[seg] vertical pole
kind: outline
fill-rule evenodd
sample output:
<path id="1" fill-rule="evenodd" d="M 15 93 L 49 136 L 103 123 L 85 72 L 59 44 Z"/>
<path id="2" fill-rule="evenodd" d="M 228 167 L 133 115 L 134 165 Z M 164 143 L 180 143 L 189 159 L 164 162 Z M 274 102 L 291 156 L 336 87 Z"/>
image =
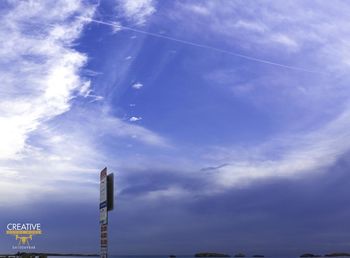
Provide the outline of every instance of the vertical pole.
<path id="1" fill-rule="evenodd" d="M 108 221 L 107 200 L 107 168 L 105 168 L 101 171 L 100 176 L 100 228 L 100 258 L 107 258 L 108 256 Z"/>

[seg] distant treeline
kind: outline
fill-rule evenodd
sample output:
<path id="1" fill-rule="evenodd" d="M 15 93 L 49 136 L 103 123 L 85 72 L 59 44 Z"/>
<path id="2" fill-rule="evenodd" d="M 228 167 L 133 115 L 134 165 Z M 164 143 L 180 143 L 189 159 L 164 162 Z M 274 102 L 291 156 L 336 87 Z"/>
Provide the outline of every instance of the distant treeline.
<path id="1" fill-rule="evenodd" d="M 247 256 L 243 253 L 239 253 L 234 255 L 224 254 L 225 253 L 206 252 L 195 253 L 195 257 L 237 257 L 264 257 L 264 255 L 258 254 Z M 307 257 L 350 257 L 350 253 L 338 252 L 334 253 L 333 253 L 322 255 L 314 254 L 310 253 L 306 253 L 299 256 L 304 258 Z"/>
<path id="2" fill-rule="evenodd" d="M 231 257 L 231 255 L 220 253 L 206 252 L 200 252 L 202 253 L 197 253 L 196 252 L 195 257 Z M 246 257 L 246 255 L 242 253 L 238 253 L 238 254 L 233 255 L 233 257 Z M 255 255 L 249 256 L 252 257 L 264 257 L 264 255 L 257 254 Z"/>
<path id="3" fill-rule="evenodd" d="M 346 257 L 350 256 L 350 253 L 333 253 L 322 255 L 314 254 L 310 253 L 306 253 L 299 256 L 302 257 Z"/>

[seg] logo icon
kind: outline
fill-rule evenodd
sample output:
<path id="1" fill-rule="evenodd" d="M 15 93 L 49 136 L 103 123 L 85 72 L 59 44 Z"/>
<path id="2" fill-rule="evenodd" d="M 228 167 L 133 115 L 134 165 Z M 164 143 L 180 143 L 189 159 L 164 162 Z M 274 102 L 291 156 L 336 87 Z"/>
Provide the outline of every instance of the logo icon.
<path id="1" fill-rule="evenodd" d="M 40 235 L 42 234 L 41 225 L 40 223 L 8 223 L 7 226 L 6 234 L 15 236 L 15 240 L 17 240 L 17 245 L 13 245 L 12 248 L 15 249 L 35 249 L 35 245 L 30 245 L 34 235 Z"/>

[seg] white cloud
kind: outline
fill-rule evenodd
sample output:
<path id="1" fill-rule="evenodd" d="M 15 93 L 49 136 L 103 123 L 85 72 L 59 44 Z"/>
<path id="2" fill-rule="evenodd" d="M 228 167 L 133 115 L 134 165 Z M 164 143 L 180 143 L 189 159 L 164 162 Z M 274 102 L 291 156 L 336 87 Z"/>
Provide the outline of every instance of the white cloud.
<path id="1" fill-rule="evenodd" d="M 2 143 L 0 147 L 0 159 L 18 158 L 20 153 L 24 150 L 29 133 L 33 131 L 44 121 L 48 120 L 69 110 L 71 98 L 73 94 L 88 88 L 88 82 L 81 79 L 79 75 L 79 71 L 86 61 L 86 56 L 74 50 L 69 46 L 78 38 L 85 23 L 81 20 L 71 20 L 72 15 L 76 14 L 86 17 L 91 17 L 94 11 L 93 7 L 84 5 L 78 1 L 63 1 L 51 2 L 43 1 L 41 2 L 22 2 L 14 4 L 1 16 L 0 38 L 7 39 L 0 42 L 0 76 L 3 80 L 0 95 L 1 99 L 0 110 L 0 139 Z"/>
<path id="2" fill-rule="evenodd" d="M 72 109 L 71 99 L 78 95 L 102 101 L 102 96 L 92 94 L 89 82 L 78 76 L 87 59 L 84 54 L 76 52 L 71 46 L 78 37 L 85 23 L 83 19 L 77 20 L 67 19 L 73 14 L 77 13 L 81 16 L 92 17 L 93 8 L 84 6 L 81 2 L 61 1 L 53 8 L 53 3 L 44 2 L 40 5 L 22 2 L 1 18 L 0 37 L 9 39 L 0 43 L 1 89 L 0 116 L 0 164 L 2 180 L 0 186 L 1 205 L 14 199 L 21 201 L 39 198 L 41 193 L 56 194 L 60 191 L 69 192 L 83 190 L 88 194 L 94 193 L 96 186 L 95 175 L 97 170 L 107 162 L 106 158 L 98 147 L 99 142 L 104 136 L 131 139 L 144 144 L 159 147 L 169 147 L 168 141 L 159 135 L 143 127 L 125 122 L 106 113 L 87 111 L 79 117 L 74 117 L 64 129 L 54 129 L 62 126 L 62 122 L 48 126 L 47 123 Z M 264 144 L 257 149 L 245 149 L 245 153 L 232 147 L 225 158 L 216 157 L 214 160 L 232 164 L 215 169 L 210 178 L 219 190 L 223 187 L 236 187 L 243 183 L 247 184 L 263 178 L 280 177 L 294 177 L 333 164 L 342 153 L 349 149 L 348 144 L 350 138 L 348 134 L 349 117 L 346 112 L 319 130 L 315 130 L 306 136 L 293 137 L 287 134 L 283 143 L 275 140 Z M 230 21 L 219 29 L 217 21 L 210 15 L 216 13 L 218 9 L 211 9 L 204 4 L 199 8 L 191 9 L 196 13 L 213 19 L 213 25 L 219 35 L 227 35 L 231 40 L 234 34 L 228 28 L 253 32 L 254 37 L 244 38 L 250 40 L 258 37 L 258 41 L 250 41 L 249 44 L 264 44 L 273 42 L 282 47 L 300 50 L 306 39 L 301 36 L 305 31 L 296 30 L 296 34 L 288 30 L 288 26 L 273 27 L 279 22 L 266 20 L 265 16 L 259 21 L 248 21 L 242 18 Z M 336 51 L 330 46 L 322 49 L 322 54 L 335 65 L 334 69 L 346 70 L 346 49 L 343 43 Z M 120 1 L 121 5 L 129 5 L 124 11 L 135 24 L 142 25 L 153 11 L 144 11 L 131 1 Z M 184 192 L 182 188 L 170 187 L 151 194 L 150 198 L 181 196 Z M 254 90 L 254 85 L 245 82 L 236 86 L 237 93 L 245 95 Z M 309 34 L 311 40 L 320 40 L 323 35 L 316 24 L 315 32 Z M 272 159 L 267 155 L 281 145 L 283 150 L 278 158 Z M 144 85 L 138 82 L 131 87 L 140 90 Z M 59 190 L 55 185 L 58 181 L 65 182 Z M 113 158 L 108 162 L 114 162 L 119 153 L 113 153 Z M 337 57 L 345 64 L 333 62 Z M 73 187 L 70 181 L 81 182 Z M 168 158 L 170 162 L 176 163 L 174 158 Z M 14 197 L 10 200 L 5 197 L 9 195 Z M 140 119 L 133 116 L 130 121 Z M 335 35 L 334 31 L 328 30 L 330 34 Z M 266 35 L 260 35 L 263 31 L 267 31 Z M 21 192 L 14 190 L 20 186 Z M 140 13 L 132 16 L 133 11 Z M 26 184 L 31 178 L 31 185 Z M 35 140 L 28 136 L 34 135 Z M 321 98 L 327 96 L 321 93 Z M 217 152 L 212 155 L 220 156 Z M 153 1 L 146 1 L 149 5 Z"/>
<path id="3" fill-rule="evenodd" d="M 278 43 L 286 46 L 287 48 L 295 50 L 298 48 L 298 43 L 293 39 L 289 36 L 284 34 L 275 34 L 271 35 L 271 40 Z"/>
<path id="4" fill-rule="evenodd" d="M 130 122 L 134 122 L 138 121 L 142 119 L 142 117 L 136 117 L 134 116 L 129 119 Z"/>
<path id="5" fill-rule="evenodd" d="M 139 82 L 135 83 L 132 85 L 132 88 L 139 90 L 140 89 L 143 87 L 143 84 Z"/>
<path id="6" fill-rule="evenodd" d="M 31 137 L 17 160 L 5 159 L 0 160 L 0 174 L 2 178 L 0 185 L 0 207 L 15 204 L 29 204 L 42 199 L 43 196 L 65 201 L 69 196 L 69 201 L 83 201 L 95 198 L 97 194 L 98 171 L 105 166 L 115 167 L 122 162 L 128 164 L 133 157 L 121 157 L 114 145 L 120 142 L 133 142 L 136 146 L 140 144 L 153 147 L 167 148 L 169 144 L 167 140 L 149 130 L 137 125 L 131 124 L 114 117 L 103 111 L 96 108 L 88 108 L 86 104 L 84 109 L 77 107 L 72 107 L 71 111 L 66 113 L 64 118 L 57 118 L 46 123 L 42 123 L 35 131 L 31 132 Z M 113 152 L 108 149 L 110 143 L 113 147 Z"/>
<path id="7" fill-rule="evenodd" d="M 206 1 L 196 6 L 193 2 L 184 1 L 174 4 L 181 9 L 171 9 L 169 17 L 187 26 L 173 33 L 187 39 L 203 43 L 211 42 L 209 38 L 219 38 L 234 46 L 235 50 L 240 48 L 255 56 L 280 59 L 287 63 L 292 63 L 322 71 L 336 71 L 336 73 L 328 74 L 326 81 L 303 80 L 307 77 L 318 77 L 318 75 L 304 73 L 298 74 L 283 72 L 278 76 L 279 70 L 266 66 L 263 77 L 257 72 L 252 73 L 255 79 L 246 80 L 241 74 L 250 75 L 247 71 L 236 66 L 225 68 L 226 72 L 214 75 L 211 85 L 226 84 L 231 91 L 263 114 L 266 110 L 272 123 L 279 119 L 275 112 L 280 112 L 284 117 L 289 107 L 304 101 L 307 107 L 304 111 L 309 119 L 313 114 L 309 109 L 313 108 L 319 113 L 336 106 L 337 112 L 332 113 L 333 119 L 323 117 L 315 124 L 303 124 L 300 131 L 289 128 L 275 132 L 266 140 L 257 142 L 255 147 L 245 146 L 241 148 L 234 146 L 223 148 L 223 156 L 216 150 L 211 153 L 212 159 L 210 165 L 227 164 L 209 172 L 210 189 L 212 193 L 229 188 L 245 186 L 267 179 L 280 178 L 299 178 L 309 174 L 322 171 L 334 164 L 345 153 L 350 149 L 349 121 L 350 107 L 346 104 L 349 100 L 348 81 L 342 77 L 342 72 L 348 71 L 349 66 L 348 43 L 348 3 L 335 1 L 334 7 L 327 3 L 317 2 L 310 12 L 310 3 L 299 1 L 288 1 L 283 3 L 262 1 L 262 5 L 256 5 L 256 1 L 218 1 Z M 258 99 L 246 97 L 253 95 L 265 98 L 263 104 L 252 103 Z M 281 106 L 275 105 L 267 105 L 266 99 L 283 102 Z M 196 160 L 196 164 L 210 160 L 208 153 L 202 160 Z M 159 196 L 166 197 L 165 190 L 159 190 Z M 328 76 L 340 79 L 335 84 Z M 295 92 L 302 88 L 302 96 Z M 193 145 L 191 149 L 183 152 L 187 153 L 193 151 Z M 203 178 L 202 170 L 197 177 Z M 291 127 L 295 126 L 292 122 L 288 121 Z M 330 7 L 333 12 L 327 12 Z M 289 12 L 292 8 L 296 12 Z M 290 79 L 297 76 L 296 80 Z M 330 100 L 331 104 L 325 104 Z M 300 120 L 305 118 L 301 115 Z M 338 16 L 333 15 L 337 12 Z"/>
<path id="8" fill-rule="evenodd" d="M 244 187 L 260 180 L 275 178 L 299 178 L 311 173 L 319 173 L 335 163 L 344 153 L 350 149 L 348 143 L 350 140 L 350 135 L 347 130 L 349 124 L 350 112 L 346 111 L 325 126 L 317 130 L 311 131 L 305 134 L 294 135 L 283 135 L 272 140 L 261 144 L 253 148 L 247 148 L 241 149 L 233 147 L 232 148 L 216 149 L 213 150 L 213 156 L 207 155 L 206 158 L 215 160 L 227 164 L 211 170 L 210 174 L 212 181 L 216 183 L 219 189 L 225 190 L 225 188 L 238 187 Z"/>
<path id="9" fill-rule="evenodd" d="M 246 20 L 238 20 L 235 24 L 234 26 L 237 28 L 239 28 L 253 31 L 263 33 L 261 32 L 266 32 L 268 30 L 266 26 L 264 24 L 252 21 Z"/>
<path id="10" fill-rule="evenodd" d="M 19 203 L 29 199 L 35 200 L 43 192 L 50 194 L 56 188 L 52 185 L 42 183 L 48 182 L 48 178 L 44 176 L 49 166 L 51 170 L 58 172 L 57 165 L 55 170 L 50 162 L 69 161 L 65 155 L 50 154 L 50 150 L 42 158 L 40 162 L 36 162 L 41 147 L 32 145 L 29 141 L 30 135 L 35 134 L 45 123 L 70 110 L 72 98 L 77 95 L 84 96 L 89 93 L 90 82 L 82 79 L 79 74 L 87 59 L 86 55 L 78 52 L 72 48 L 72 44 L 78 38 L 86 22 L 81 19 L 75 19 L 76 16 L 91 18 L 95 7 L 79 1 L 63 1 L 23 1 L 10 4 L 6 9 L 2 10 L 0 36 L 4 40 L 0 41 L 0 76 L 2 83 L 0 94 L 1 101 L 0 106 L 0 174 L 2 178 L 0 189 L 0 205 L 7 205 L 15 200 Z M 61 177 L 64 173 L 56 175 Z"/>
<path id="11" fill-rule="evenodd" d="M 182 1 L 176 2 L 175 6 L 169 13 L 168 17 L 178 22 L 185 23 L 186 27 L 181 29 L 182 35 L 186 32 L 195 35 L 194 38 L 202 38 L 203 32 L 197 28 L 205 28 L 207 38 L 214 37 L 220 37 L 222 41 L 230 43 L 236 48 L 239 46 L 243 50 L 258 50 L 259 58 L 268 49 L 267 53 L 271 53 L 271 48 L 282 53 L 285 51 L 298 52 L 307 49 L 311 55 L 315 56 L 315 50 L 318 56 L 324 57 L 324 53 L 320 53 L 319 47 L 332 49 L 333 54 L 327 55 L 327 61 L 328 57 L 334 62 L 339 63 L 340 54 L 337 54 L 338 59 L 333 56 L 341 50 L 347 42 L 341 40 L 347 33 L 349 3 L 342 1 L 325 2 L 285 1 L 281 4 L 280 2 L 272 1 L 230 1 L 210 0 L 198 3 L 194 3 L 190 1 Z M 310 44 L 315 44 L 316 47 L 310 50 Z M 324 62 L 323 65 L 330 67 L 329 62 Z M 347 59 L 342 57 L 341 60 Z"/>
<path id="12" fill-rule="evenodd" d="M 212 182 L 216 182 L 219 190 L 222 186 L 235 187 L 249 184 L 265 178 L 269 179 L 282 177 L 295 178 L 314 172 L 323 170 L 337 162 L 339 158 L 350 150 L 349 119 L 350 110 L 349 101 L 350 96 L 348 75 L 349 69 L 349 26 L 350 19 L 348 13 L 350 6 L 348 2 L 340 1 L 327 2 L 285 1 L 244 1 L 225 1 L 215 0 L 202 2 L 198 4 L 202 11 L 198 12 L 191 1 L 176 2 L 176 8 L 171 9 L 169 16 L 174 22 L 188 25 L 173 33 L 181 33 L 182 38 L 215 46 L 217 41 L 210 38 L 219 38 L 227 43 L 227 51 L 231 43 L 236 52 L 270 60 L 281 60 L 286 64 L 291 64 L 321 72 L 320 74 L 306 73 L 291 73 L 271 67 L 267 64 L 259 71 L 247 72 L 254 64 L 241 64 L 217 68 L 224 72 L 216 72 L 211 66 L 207 71 L 203 71 L 204 76 L 216 90 L 226 89 L 228 93 L 235 92 L 231 96 L 256 110 L 267 117 L 266 121 L 272 124 L 273 130 L 268 139 L 254 139 L 257 147 L 245 146 L 241 148 L 234 146 L 224 148 L 223 155 L 217 150 L 211 153 L 213 161 L 209 166 L 214 166 L 226 163 L 231 164 L 211 171 Z"/>
<path id="13" fill-rule="evenodd" d="M 137 25 L 141 26 L 145 24 L 147 20 L 156 10 L 155 6 L 155 2 L 152 0 L 118 0 L 117 3 L 117 11 L 124 17 L 128 20 Z"/>
<path id="14" fill-rule="evenodd" d="M 85 79 L 80 75 L 96 76 L 102 73 L 84 69 L 88 56 L 73 49 L 84 27 L 93 17 L 95 7 L 84 1 L 60 0 L 62 1 L 24 1 L 11 4 L 2 11 L 0 33 L 0 37 L 7 40 L 0 40 L 0 79 L 2 83 L 0 93 L 0 175 L 2 179 L 0 183 L 0 207 L 6 207 L 30 204 L 45 197 L 65 201 L 83 200 L 93 198 L 97 195 L 98 172 L 103 166 L 118 163 L 115 153 L 110 154 L 105 152 L 105 146 L 101 144 L 108 136 L 107 145 L 117 139 L 122 141 L 125 139 L 140 144 L 159 147 L 169 147 L 168 142 L 161 136 L 143 127 L 123 121 L 104 110 L 109 108 L 107 103 L 94 103 L 105 99 L 91 87 L 89 80 Z M 84 108 L 74 104 L 79 102 L 78 98 L 85 98 Z M 107 162 L 107 154 L 113 157 Z"/>
<path id="15" fill-rule="evenodd" d="M 102 120 L 108 129 L 107 131 L 113 136 L 124 137 L 131 137 L 140 142 L 147 144 L 162 147 L 166 147 L 170 145 L 167 140 L 155 133 L 143 127 L 136 125 L 132 125 L 128 123 L 123 122 L 119 119 L 112 117 L 107 117 Z"/>
<path id="16" fill-rule="evenodd" d="M 199 4 L 190 3 L 190 4 L 185 5 L 185 8 L 195 13 L 202 15 L 207 15 L 211 14 L 208 12 L 210 11 L 205 5 Z"/>
<path id="17" fill-rule="evenodd" d="M 164 189 L 156 190 L 148 192 L 144 195 L 140 197 L 141 199 L 149 201 L 157 201 L 160 199 L 178 199 L 185 198 L 191 195 L 191 194 L 189 191 L 182 188 L 181 187 L 171 186 L 171 187 Z"/>
<path id="18" fill-rule="evenodd" d="M 117 22 L 115 21 L 110 24 L 114 24 L 112 26 L 112 31 L 114 34 L 118 32 L 122 29 L 120 22 Z"/>
<path id="19" fill-rule="evenodd" d="M 96 194 L 96 172 L 106 164 L 114 164 L 118 162 L 115 156 L 107 162 L 104 150 L 100 143 L 106 134 L 112 142 L 116 138 L 152 146 L 168 147 L 169 143 L 161 136 L 143 127 L 125 122 L 95 107 L 91 111 L 87 105 L 94 105 L 93 102 L 104 99 L 92 90 L 89 81 L 82 78 L 79 73 L 95 76 L 102 74 L 83 69 L 88 56 L 74 50 L 73 45 L 80 36 L 84 25 L 92 18 L 95 7 L 79 1 L 62 1 L 53 2 L 43 1 L 17 3 L 2 11 L 0 37 L 8 39 L 0 42 L 0 78 L 2 82 L 0 93 L 0 175 L 2 179 L 0 183 L 0 207 L 21 205 L 45 198 L 55 198 L 63 200 L 70 196 L 70 200 L 94 198 Z M 73 106 L 73 101 L 78 95 L 87 99 L 86 110 L 80 110 Z M 136 88 L 140 89 L 143 85 L 139 83 Z"/>

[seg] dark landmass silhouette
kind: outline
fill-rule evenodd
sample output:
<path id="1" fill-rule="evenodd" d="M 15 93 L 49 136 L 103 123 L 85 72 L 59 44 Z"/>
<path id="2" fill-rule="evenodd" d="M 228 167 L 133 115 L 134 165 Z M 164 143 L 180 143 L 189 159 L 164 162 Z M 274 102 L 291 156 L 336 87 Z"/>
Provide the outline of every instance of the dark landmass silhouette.
<path id="1" fill-rule="evenodd" d="M 325 254 L 324 257 L 345 257 L 350 256 L 350 254 L 348 253 L 344 253 L 338 252 L 340 253 L 335 253 Z M 300 257 L 322 257 L 322 255 L 309 253 L 305 253 L 305 254 L 300 255 Z"/>
<path id="2" fill-rule="evenodd" d="M 196 252 L 195 257 L 230 257 L 230 255 L 219 253 L 206 252 L 200 252 L 202 253 L 197 253 Z"/>
<path id="3" fill-rule="evenodd" d="M 302 257 L 320 257 L 323 255 L 314 254 L 310 253 L 306 253 L 299 256 Z"/>
<path id="4" fill-rule="evenodd" d="M 350 256 L 350 254 L 348 253 L 333 253 L 329 254 L 326 254 L 325 257 L 335 257 L 346 256 Z"/>

